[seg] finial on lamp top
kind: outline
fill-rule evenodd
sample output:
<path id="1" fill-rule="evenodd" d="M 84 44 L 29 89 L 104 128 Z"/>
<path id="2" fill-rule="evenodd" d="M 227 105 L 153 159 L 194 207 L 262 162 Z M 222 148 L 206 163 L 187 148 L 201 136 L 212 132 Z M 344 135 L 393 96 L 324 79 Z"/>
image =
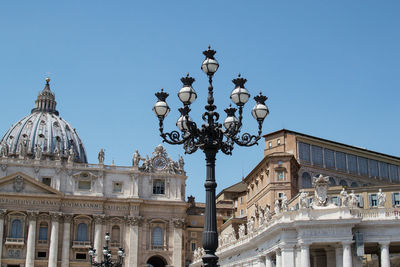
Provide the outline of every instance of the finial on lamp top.
<path id="1" fill-rule="evenodd" d="M 45 80 L 47 85 L 48 84 L 50 84 L 48 83 L 52 80 L 48 77 L 47 76 Z"/>
<path id="2" fill-rule="evenodd" d="M 211 59 L 215 59 L 214 56 L 216 52 L 215 50 L 211 50 L 211 46 L 209 44 L 208 49 L 208 50 L 203 51 L 203 55 L 207 56 L 205 57 Z"/>
<path id="3" fill-rule="evenodd" d="M 238 78 L 232 80 L 232 81 L 235 85 L 235 88 L 239 87 L 244 88 L 244 85 L 247 81 L 247 79 L 241 77 L 241 75 L 239 72 L 238 77 Z"/>
<path id="4" fill-rule="evenodd" d="M 186 77 L 181 78 L 181 82 L 182 82 L 184 86 L 190 86 L 188 87 L 192 86 L 192 85 L 195 80 L 195 79 L 189 76 L 189 73 L 187 73 Z"/>
<path id="5" fill-rule="evenodd" d="M 158 101 L 165 101 L 166 99 L 169 95 L 168 93 L 164 92 L 164 90 L 165 89 L 161 88 L 161 91 L 156 93 L 155 94 L 158 99 Z"/>
<path id="6" fill-rule="evenodd" d="M 261 90 L 259 94 L 260 95 L 255 96 L 254 99 L 257 103 L 265 105 L 265 101 L 269 98 L 263 95 L 262 94 Z"/>

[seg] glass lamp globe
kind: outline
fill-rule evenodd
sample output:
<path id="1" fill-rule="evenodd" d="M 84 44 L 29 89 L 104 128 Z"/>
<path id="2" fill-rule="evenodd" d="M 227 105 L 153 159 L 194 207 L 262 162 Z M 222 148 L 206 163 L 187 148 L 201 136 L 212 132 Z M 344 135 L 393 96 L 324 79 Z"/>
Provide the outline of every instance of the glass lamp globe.
<path id="1" fill-rule="evenodd" d="M 121 249 L 118 251 L 118 256 L 122 257 L 124 253 L 123 252 Z"/>
<path id="2" fill-rule="evenodd" d="M 153 112 L 155 113 L 157 117 L 162 118 L 166 117 L 170 110 L 170 109 L 168 105 L 165 101 L 157 101 L 153 107 Z"/>
<path id="3" fill-rule="evenodd" d="M 238 106 L 242 106 L 245 104 L 246 104 L 250 97 L 250 95 L 246 88 L 238 87 L 236 87 L 232 92 L 230 97 L 233 102 Z"/>
<path id="4" fill-rule="evenodd" d="M 239 121 L 235 116 L 228 116 L 224 121 L 224 123 L 223 124 L 226 129 L 234 129 L 231 127 L 237 127 L 234 125 L 237 125 Z"/>
<path id="5" fill-rule="evenodd" d="M 183 132 L 188 130 L 189 129 L 188 126 L 188 122 L 192 121 L 191 120 L 190 117 L 186 118 L 186 116 L 182 115 L 178 120 L 176 124 L 179 129 Z"/>
<path id="6" fill-rule="evenodd" d="M 205 74 L 206 73 L 208 75 L 212 75 L 217 71 L 219 67 L 219 63 L 215 59 L 211 58 L 206 58 L 203 62 L 201 68 Z"/>
<path id="7" fill-rule="evenodd" d="M 178 93 L 178 96 L 182 103 L 186 105 L 189 105 L 193 103 L 197 97 L 197 95 L 194 89 L 190 86 L 185 86 L 181 88 Z"/>
<path id="8" fill-rule="evenodd" d="M 91 248 L 88 253 L 90 256 L 94 256 L 94 252 Z"/>
<path id="9" fill-rule="evenodd" d="M 106 255 L 108 254 L 108 250 L 104 249 L 103 250 L 103 254 Z"/>
<path id="10" fill-rule="evenodd" d="M 261 103 L 257 103 L 253 108 L 252 110 L 252 114 L 255 119 L 259 121 L 261 120 L 261 121 L 265 119 L 265 117 L 269 114 L 269 110 L 268 110 L 267 106 Z"/>
<path id="11" fill-rule="evenodd" d="M 110 235 L 108 234 L 105 235 L 105 240 L 108 241 L 110 241 Z"/>

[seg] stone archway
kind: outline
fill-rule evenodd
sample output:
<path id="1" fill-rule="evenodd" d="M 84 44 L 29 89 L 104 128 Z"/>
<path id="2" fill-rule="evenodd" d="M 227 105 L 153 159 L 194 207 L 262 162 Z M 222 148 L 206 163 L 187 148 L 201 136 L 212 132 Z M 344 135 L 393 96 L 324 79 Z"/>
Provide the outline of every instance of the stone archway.
<path id="1" fill-rule="evenodd" d="M 148 267 L 163 267 L 167 266 L 167 262 L 166 261 L 163 257 L 159 256 L 153 256 L 149 258 L 147 262 Z"/>

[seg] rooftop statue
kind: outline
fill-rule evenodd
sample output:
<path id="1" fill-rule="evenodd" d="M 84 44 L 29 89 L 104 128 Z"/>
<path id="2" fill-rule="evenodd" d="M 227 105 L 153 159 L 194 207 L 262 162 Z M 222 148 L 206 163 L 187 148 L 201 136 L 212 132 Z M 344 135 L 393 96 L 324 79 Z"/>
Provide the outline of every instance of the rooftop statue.
<path id="1" fill-rule="evenodd" d="M 314 177 L 313 180 L 313 185 L 315 189 L 315 194 L 313 203 L 313 207 L 323 207 L 327 206 L 328 202 L 328 194 L 327 194 L 329 186 L 329 178 L 328 176 L 324 176 L 320 174 L 318 177 Z"/>
<path id="2" fill-rule="evenodd" d="M 105 157 L 105 153 L 103 149 L 100 149 L 99 153 L 98 154 L 98 158 L 99 164 L 104 164 Z"/>
<path id="3" fill-rule="evenodd" d="M 378 194 L 377 193 L 378 201 L 378 207 L 384 207 L 385 205 L 386 200 L 386 196 L 385 193 L 383 193 L 381 188 L 380 187 Z"/>

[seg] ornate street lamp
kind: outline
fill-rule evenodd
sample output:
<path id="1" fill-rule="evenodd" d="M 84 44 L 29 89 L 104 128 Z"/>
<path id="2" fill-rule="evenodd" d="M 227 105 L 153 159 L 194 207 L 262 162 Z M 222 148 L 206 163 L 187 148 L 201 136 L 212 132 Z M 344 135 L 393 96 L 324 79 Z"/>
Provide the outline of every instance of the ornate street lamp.
<path id="1" fill-rule="evenodd" d="M 191 85 L 196 80 L 188 75 L 180 79 L 184 85 L 177 94 L 183 105 L 179 110 L 181 115 L 176 124 L 180 131 L 173 131 L 168 133 L 164 133 L 164 129 L 163 122 L 170 109 L 166 101 L 169 94 L 162 90 L 155 94 L 158 100 L 154 105 L 153 110 L 158 118 L 160 135 L 164 142 L 176 145 L 183 144 L 185 153 L 190 154 L 194 153 L 199 147 L 205 153 L 206 161 L 206 180 L 205 184 L 206 196 L 206 206 L 203 236 L 203 246 L 205 253 L 203 260 L 204 266 L 211 267 L 216 267 L 218 262 L 218 258 L 215 254 L 218 244 L 218 237 L 216 219 L 216 211 L 215 190 L 217 185 L 215 181 L 215 165 L 216 155 L 220 149 L 224 154 L 231 155 L 235 143 L 240 146 L 254 146 L 261 137 L 262 124 L 269 112 L 265 102 L 268 98 L 260 94 L 254 97 L 256 104 L 252 110 L 252 114 L 258 123 L 258 135 L 252 135 L 246 132 L 240 136 L 240 132 L 242 127 L 242 119 L 243 107 L 250 98 L 250 94 L 244 86 L 247 80 L 239 76 L 233 80 L 235 87 L 232 92 L 230 97 L 237 108 L 231 107 L 225 109 L 227 116 L 222 125 L 219 121 L 219 114 L 215 111 L 217 107 L 214 104 L 212 79 L 219 66 L 218 62 L 214 57 L 216 51 L 209 49 L 204 51 L 205 59 L 202 64 L 201 68 L 209 78 L 209 82 L 207 103 L 202 119 L 205 121 L 199 129 L 189 116 L 190 106 L 198 96 Z M 235 115 L 238 109 L 239 119 Z"/>
<path id="2" fill-rule="evenodd" d="M 91 266 L 102 267 L 122 267 L 123 262 L 125 255 L 124 249 L 123 248 L 119 248 L 117 261 L 112 261 L 112 257 L 111 252 L 108 247 L 109 247 L 110 237 L 109 233 L 107 232 L 105 236 L 106 246 L 104 246 L 103 251 L 104 260 L 100 262 L 97 262 L 93 259 L 96 255 L 96 250 L 92 246 L 89 250 L 88 254 L 89 254 Z"/>

